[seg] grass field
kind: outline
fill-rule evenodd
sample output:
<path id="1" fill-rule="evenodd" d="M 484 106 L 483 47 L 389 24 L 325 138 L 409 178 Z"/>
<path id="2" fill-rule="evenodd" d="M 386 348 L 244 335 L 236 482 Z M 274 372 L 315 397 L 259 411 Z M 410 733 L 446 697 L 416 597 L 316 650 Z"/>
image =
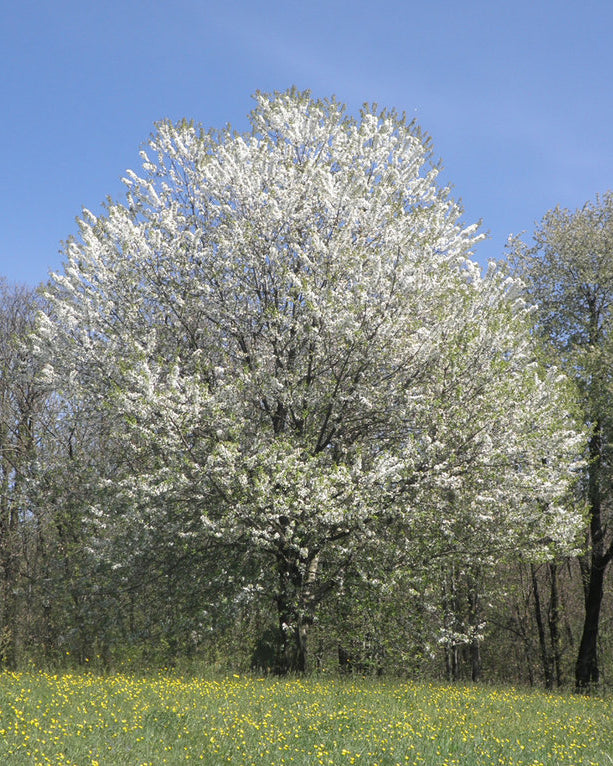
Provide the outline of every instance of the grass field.
<path id="1" fill-rule="evenodd" d="M 495 765 L 504 766 L 613 766 L 613 700 L 468 686 L 446 686 L 395 681 L 311 678 L 284 680 L 233 676 L 222 680 L 185 678 L 166 673 L 143 676 L 28 672 L 0 674 L 0 763 L 7 766 L 61 764 L 65 766 L 136 766 L 186 763 L 283 765 L 331 764 L 459 766 Z"/>

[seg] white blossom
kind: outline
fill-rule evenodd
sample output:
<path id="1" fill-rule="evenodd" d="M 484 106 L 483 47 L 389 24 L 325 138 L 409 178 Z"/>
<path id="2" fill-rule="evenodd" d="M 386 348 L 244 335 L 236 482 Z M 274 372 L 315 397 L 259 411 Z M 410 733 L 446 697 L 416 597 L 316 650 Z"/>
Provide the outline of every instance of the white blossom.
<path id="1" fill-rule="evenodd" d="M 192 124 L 161 122 L 142 155 L 142 170 L 127 173 L 126 201 L 109 203 L 106 214 L 98 218 L 84 209 L 79 236 L 67 245 L 65 271 L 54 276 L 48 291 L 49 314 L 41 316 L 36 344 L 59 391 L 88 403 L 92 417 L 113 418 L 118 451 L 127 457 L 113 484 L 139 534 L 148 530 L 169 542 L 193 535 L 193 519 L 198 518 L 201 534 L 224 540 L 250 540 L 254 547 L 279 558 L 294 556 L 306 580 L 318 577 L 318 553 L 348 559 L 386 519 L 405 535 L 407 551 L 417 534 L 464 543 L 471 534 L 478 548 L 529 547 L 545 536 L 571 546 L 580 515 L 562 500 L 574 474 L 581 442 L 572 418 L 572 395 L 564 378 L 539 364 L 529 330 L 529 310 L 517 296 L 516 285 L 491 267 L 484 276 L 470 254 L 480 238 L 475 225 L 464 225 L 458 204 L 439 185 L 428 142 L 399 116 L 365 108 L 354 121 L 336 101 L 315 101 L 309 94 L 291 91 L 270 96 L 257 94 L 251 134 L 205 133 Z"/>

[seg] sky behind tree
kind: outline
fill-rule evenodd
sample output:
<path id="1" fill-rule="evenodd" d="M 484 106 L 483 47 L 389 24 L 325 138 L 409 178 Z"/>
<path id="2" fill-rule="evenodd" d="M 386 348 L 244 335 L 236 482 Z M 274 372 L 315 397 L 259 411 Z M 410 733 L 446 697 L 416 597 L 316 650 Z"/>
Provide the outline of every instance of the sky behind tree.
<path id="1" fill-rule="evenodd" d="M 62 265 L 61 242 L 77 232 L 75 220 L 84 206 L 98 213 L 106 196 L 121 199 L 124 170 L 140 166 L 138 153 L 157 120 L 189 118 L 209 129 L 227 125 L 246 131 L 253 92 L 309 88 L 316 97 L 336 96 L 355 114 L 365 101 L 404 112 L 432 137 L 434 154 L 443 164 L 442 178 L 463 203 L 467 225 L 481 219 L 490 236 L 474 253 L 480 263 L 503 256 L 508 234 L 530 231 L 547 210 L 557 205 L 574 209 L 613 187 L 613 45 L 613 5 L 607 0 L 463 0 L 295 1 L 209 0 L 108 0 L 104 3 L 85 3 L 80 0 L 23 0 L 5 5 L 0 16 L 0 102 L 3 112 L 0 135 L 4 158 L 0 184 L 0 274 L 12 282 L 39 283 Z"/>

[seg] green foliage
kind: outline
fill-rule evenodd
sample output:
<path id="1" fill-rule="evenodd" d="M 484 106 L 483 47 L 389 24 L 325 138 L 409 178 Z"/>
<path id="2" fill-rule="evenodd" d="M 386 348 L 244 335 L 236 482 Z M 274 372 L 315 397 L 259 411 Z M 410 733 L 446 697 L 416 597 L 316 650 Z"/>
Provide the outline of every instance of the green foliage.
<path id="1" fill-rule="evenodd" d="M 580 560 L 585 587 L 585 619 L 576 670 L 577 688 L 586 689 L 600 680 L 597 642 L 605 572 L 613 557 L 613 537 L 610 532 L 613 518 L 613 315 L 613 192 L 608 192 L 575 212 L 557 208 L 548 212 L 536 229 L 531 247 L 517 239 L 511 242 L 511 265 L 524 283 L 524 294 L 536 307 L 536 330 L 547 346 L 551 356 L 577 382 L 583 419 L 590 433 L 582 482 L 578 485 L 588 510 L 588 555 Z"/>

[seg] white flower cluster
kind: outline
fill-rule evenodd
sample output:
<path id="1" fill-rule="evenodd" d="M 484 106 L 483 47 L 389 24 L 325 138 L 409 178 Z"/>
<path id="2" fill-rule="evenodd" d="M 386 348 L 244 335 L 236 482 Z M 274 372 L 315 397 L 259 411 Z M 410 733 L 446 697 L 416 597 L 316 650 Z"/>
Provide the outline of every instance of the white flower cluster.
<path id="1" fill-rule="evenodd" d="M 112 417 L 118 426 L 114 437 L 125 460 L 115 486 L 139 524 L 162 542 L 192 531 L 193 518 L 201 519 L 200 533 L 228 540 L 245 540 L 283 561 L 292 560 L 307 584 L 316 577 L 320 554 L 347 556 L 383 524 L 394 523 L 409 543 L 417 530 L 486 551 L 503 545 L 530 548 L 543 538 L 571 546 L 580 518 L 564 498 L 575 471 L 582 438 L 573 427 L 571 394 L 564 379 L 539 365 L 529 330 L 529 310 L 516 296 L 515 285 L 492 268 L 484 276 L 469 256 L 479 237 L 474 226 L 463 227 L 460 208 L 438 184 L 428 141 L 396 114 L 365 108 L 358 119 L 347 118 L 341 105 L 294 91 L 258 97 L 250 134 L 205 133 L 192 124 L 161 122 L 143 155 L 143 170 L 126 174 L 126 201 L 110 204 L 104 216 L 83 215 L 79 237 L 67 245 L 65 273 L 56 275 L 48 296 L 50 311 L 39 322 L 38 348 L 45 357 L 45 374 L 64 394 L 87 402 L 93 417 Z"/>

